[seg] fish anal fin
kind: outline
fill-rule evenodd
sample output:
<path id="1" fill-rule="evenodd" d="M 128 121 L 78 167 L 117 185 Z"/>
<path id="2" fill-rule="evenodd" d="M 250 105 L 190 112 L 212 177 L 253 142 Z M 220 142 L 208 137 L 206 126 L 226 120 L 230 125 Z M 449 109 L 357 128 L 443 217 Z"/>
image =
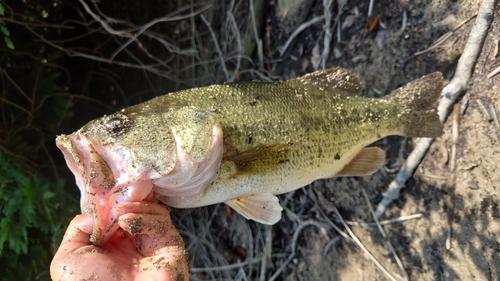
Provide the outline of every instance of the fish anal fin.
<path id="1" fill-rule="evenodd" d="M 334 175 L 337 176 L 363 176 L 372 174 L 376 172 L 385 162 L 385 152 L 381 149 L 377 147 L 366 147 L 361 149 L 359 153 L 339 172 Z"/>
<path id="2" fill-rule="evenodd" d="M 271 193 L 258 193 L 252 194 L 243 195 L 239 197 L 231 199 L 224 202 L 247 219 L 250 219 L 266 225 L 273 225 L 278 222 L 281 218 L 281 211 L 283 210 L 279 203 L 279 199 Z"/>
<path id="3" fill-rule="evenodd" d="M 289 161 L 288 155 L 290 150 L 289 145 L 284 143 L 271 143 L 269 144 L 261 145 L 233 155 L 224 157 L 223 161 L 231 161 L 235 163 L 237 170 L 237 175 L 246 174 L 267 173 L 272 172 L 285 163 Z"/>
<path id="4" fill-rule="evenodd" d="M 329 90 L 335 90 L 340 93 L 349 96 L 358 96 L 364 88 L 362 82 L 355 74 L 345 68 L 336 68 L 332 68 L 307 74 L 303 76 L 292 79 L 298 81 L 304 85 L 311 84 L 316 85 Z"/>

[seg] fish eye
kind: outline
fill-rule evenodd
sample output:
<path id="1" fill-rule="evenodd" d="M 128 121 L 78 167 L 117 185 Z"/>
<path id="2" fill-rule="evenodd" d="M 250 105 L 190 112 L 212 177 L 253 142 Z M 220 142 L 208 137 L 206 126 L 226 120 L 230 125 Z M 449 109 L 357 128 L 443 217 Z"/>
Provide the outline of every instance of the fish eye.
<path id="1" fill-rule="evenodd" d="M 119 136 L 127 132 L 131 126 L 131 121 L 127 118 L 124 116 L 116 116 L 111 118 L 110 118 L 105 125 L 106 129 L 107 132 L 111 135 L 115 137 Z"/>

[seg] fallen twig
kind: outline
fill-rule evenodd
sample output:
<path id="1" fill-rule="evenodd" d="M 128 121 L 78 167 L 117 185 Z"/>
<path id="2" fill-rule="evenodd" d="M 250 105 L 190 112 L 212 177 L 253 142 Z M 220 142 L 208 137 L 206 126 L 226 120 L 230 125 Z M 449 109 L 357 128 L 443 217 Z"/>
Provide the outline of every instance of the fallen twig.
<path id="1" fill-rule="evenodd" d="M 373 8 L 374 0 L 370 0 L 369 5 L 369 7 L 367 17 L 370 18 L 372 14 Z"/>
<path id="2" fill-rule="evenodd" d="M 387 225 L 391 224 L 404 222 L 409 220 L 422 218 L 424 214 L 418 213 L 420 214 L 416 214 L 408 216 L 402 216 L 398 218 L 383 221 L 379 221 L 380 226 L 381 225 Z M 377 226 L 377 223 L 354 222 L 346 221 L 346 224 L 353 226 Z"/>
<path id="3" fill-rule="evenodd" d="M 498 130 L 500 127 L 500 126 L 496 112 L 496 110 L 493 104 L 490 104 L 490 109 L 492 114 L 493 120 Z"/>
<path id="4" fill-rule="evenodd" d="M 488 30 L 492 20 L 492 16 L 495 0 L 484 0 L 481 5 L 474 25 L 471 30 L 462 55 L 458 62 L 454 77 L 446 87 L 442 90 L 442 97 L 438 106 L 438 112 L 441 123 L 445 121 L 453 104 L 454 104 L 460 93 L 466 89 L 468 80 L 471 77 L 472 71 L 478 57 Z M 383 193 L 383 199 L 378 205 L 375 212 L 379 219 L 393 200 L 399 198 L 400 190 L 404 187 L 407 180 L 411 177 L 425 155 L 433 140 L 432 138 L 422 138 L 408 158 L 393 182 L 391 182 L 387 191 Z"/>
<path id="5" fill-rule="evenodd" d="M 449 38 L 453 35 L 454 32 L 460 28 L 466 23 L 473 19 L 473 18 L 477 16 L 477 14 L 476 14 L 458 24 L 453 30 L 446 33 L 439 38 L 428 48 L 424 50 L 417 52 L 416 52 L 412 55 L 417 56 L 423 54 L 434 49 L 438 47 L 442 44 Z"/>
<path id="6" fill-rule="evenodd" d="M 265 240 L 264 255 L 262 258 L 261 268 L 260 275 L 260 281 L 265 281 L 266 275 L 267 265 L 272 263 L 271 259 L 272 255 L 273 230 L 272 226 L 266 224 L 265 229 Z"/>
<path id="7" fill-rule="evenodd" d="M 500 66 L 498 67 L 487 75 L 488 80 L 489 79 L 493 77 L 499 73 L 500 73 Z"/>
<path id="8" fill-rule="evenodd" d="M 450 169 L 451 175 L 448 181 L 447 186 L 448 191 L 447 204 L 448 208 L 447 213 L 448 218 L 447 235 L 446 243 L 445 245 L 447 250 L 451 249 L 452 223 L 453 223 L 454 211 L 455 204 L 454 203 L 454 192 L 456 188 L 456 154 L 458 138 L 458 128 L 459 124 L 460 108 L 458 102 L 454 106 L 453 114 L 452 127 L 452 144 L 450 162 Z"/>
<path id="9" fill-rule="evenodd" d="M 492 119 L 492 118 L 489 113 L 484 104 L 480 99 L 476 99 L 476 101 L 483 114 L 487 121 L 491 121 Z"/>

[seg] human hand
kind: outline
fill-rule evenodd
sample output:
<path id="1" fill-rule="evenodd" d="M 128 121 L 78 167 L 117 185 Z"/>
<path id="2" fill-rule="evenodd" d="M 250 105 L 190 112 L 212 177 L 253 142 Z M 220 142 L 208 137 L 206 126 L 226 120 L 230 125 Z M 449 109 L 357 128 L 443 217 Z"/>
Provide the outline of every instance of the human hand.
<path id="1" fill-rule="evenodd" d="M 101 247 L 94 246 L 89 242 L 92 232 L 93 223 L 91 215 L 77 215 L 70 224 L 59 248 L 55 255 L 50 268 L 52 280 L 177 280 L 189 280 L 187 253 L 181 236 L 171 221 L 168 207 L 151 202 L 128 202 L 119 204 L 113 207 L 113 214 L 118 220 L 120 228 L 116 231 L 105 245 Z"/>

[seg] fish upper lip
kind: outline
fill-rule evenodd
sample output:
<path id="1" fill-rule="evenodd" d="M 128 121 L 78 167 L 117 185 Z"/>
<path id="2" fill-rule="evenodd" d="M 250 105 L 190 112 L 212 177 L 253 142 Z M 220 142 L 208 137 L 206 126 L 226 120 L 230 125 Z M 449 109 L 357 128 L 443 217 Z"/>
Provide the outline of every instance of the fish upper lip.
<path id="1" fill-rule="evenodd" d="M 111 213 L 111 207 L 99 200 L 100 194 L 94 190 L 89 180 L 91 171 L 90 164 L 86 163 L 88 157 L 83 154 L 96 153 L 95 149 L 91 142 L 84 136 L 77 132 L 70 135 L 61 135 L 56 138 L 56 145 L 62 152 L 69 168 L 75 176 L 76 181 L 81 193 L 80 205 L 82 214 L 92 215 L 94 222 L 94 228 L 91 238 L 91 242 L 95 245 L 103 245 L 108 239 L 117 227 L 116 219 L 114 219 Z M 109 192 L 113 192 L 111 189 Z"/>
<path id="2" fill-rule="evenodd" d="M 62 152 L 68 166 L 71 171 L 75 176 L 76 182 L 81 192 L 82 196 L 80 204 L 82 213 L 84 212 L 83 203 L 84 196 L 85 190 L 84 191 L 85 179 L 87 174 L 81 162 L 82 158 L 79 150 L 75 148 L 72 138 L 73 134 L 71 135 L 61 135 L 57 136 L 56 141 L 56 145 Z"/>

